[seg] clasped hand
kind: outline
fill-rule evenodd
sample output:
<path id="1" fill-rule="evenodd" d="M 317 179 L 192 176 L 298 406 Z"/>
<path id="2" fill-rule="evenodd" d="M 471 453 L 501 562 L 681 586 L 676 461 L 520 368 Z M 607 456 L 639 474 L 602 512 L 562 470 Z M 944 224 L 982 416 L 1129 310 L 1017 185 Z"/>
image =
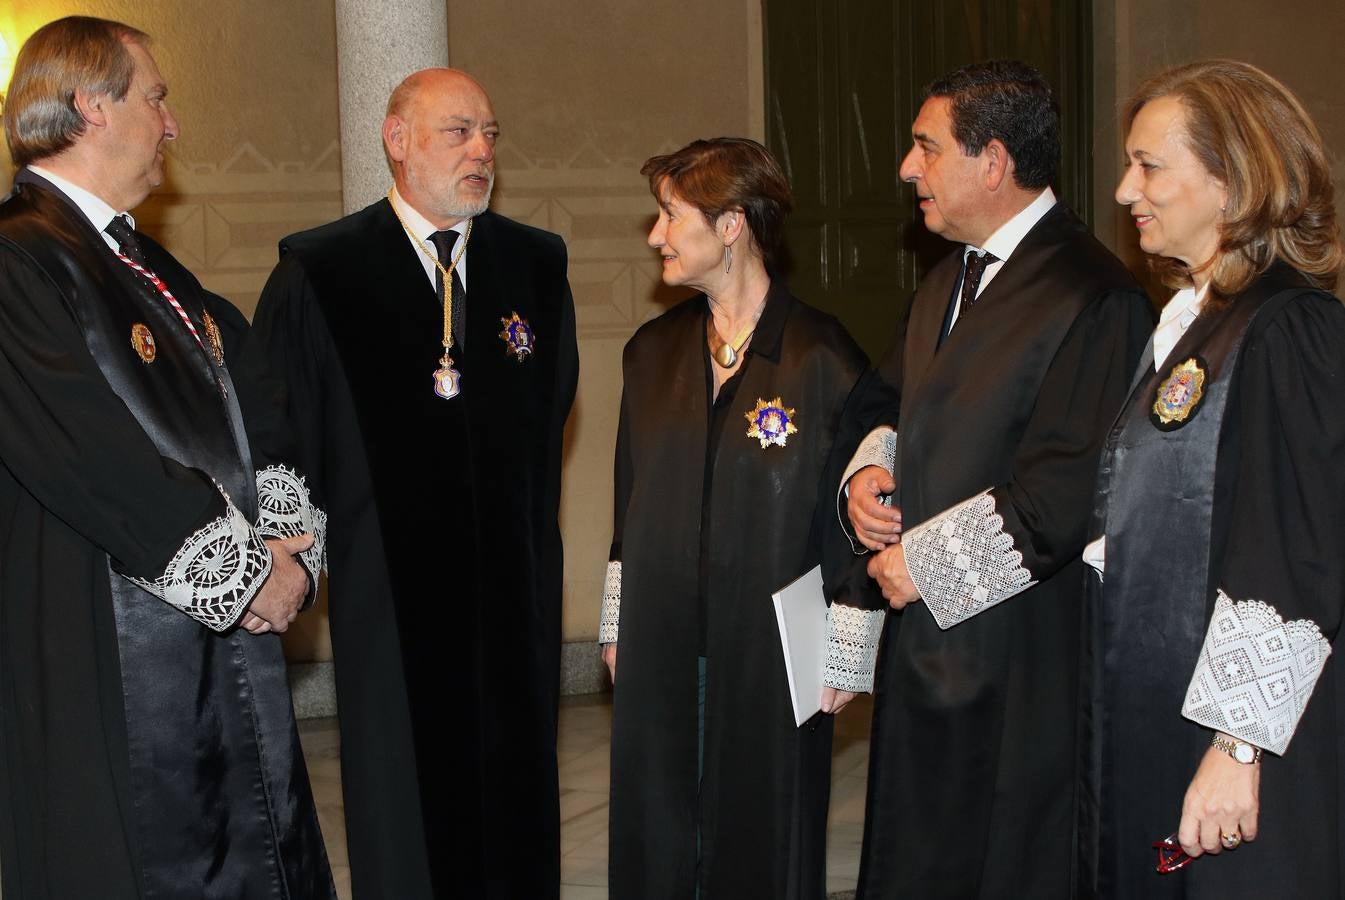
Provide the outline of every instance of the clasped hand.
<path id="1" fill-rule="evenodd" d="M 282 634 L 296 618 L 302 606 L 310 585 L 309 573 L 294 557 L 314 543 L 312 534 L 302 534 L 290 538 L 265 540 L 272 554 L 272 570 L 240 622 L 242 628 L 255 635 L 272 631 Z"/>
<path id="2" fill-rule="evenodd" d="M 892 544 L 899 542 L 902 526 L 902 518 L 900 508 L 883 504 L 883 497 L 892 493 L 896 487 L 893 477 L 884 469 L 874 464 L 861 469 L 852 476 L 848 483 L 847 513 L 859 541 L 868 549 L 877 552 Z"/>
<path id="3" fill-rule="evenodd" d="M 879 466 L 866 466 L 853 475 L 848 484 L 847 512 L 857 537 L 863 545 L 876 553 L 868 563 L 867 572 L 876 582 L 893 609 L 899 610 L 919 599 L 919 594 L 909 575 L 901 545 L 902 515 L 899 507 L 885 505 L 881 498 L 892 493 L 896 486 L 893 477 Z"/>

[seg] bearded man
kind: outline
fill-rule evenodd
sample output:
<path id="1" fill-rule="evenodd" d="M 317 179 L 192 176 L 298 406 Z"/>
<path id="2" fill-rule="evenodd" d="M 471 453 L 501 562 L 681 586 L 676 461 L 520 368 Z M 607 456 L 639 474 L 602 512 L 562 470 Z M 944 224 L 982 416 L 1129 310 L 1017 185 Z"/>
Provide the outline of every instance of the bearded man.
<path id="1" fill-rule="evenodd" d="M 284 385 L 276 394 L 299 445 L 269 448 L 304 472 L 315 501 L 329 511 L 329 598 L 341 735 L 343 782 L 353 889 L 356 897 L 557 897 L 559 890 L 559 808 L 556 754 L 562 565 L 558 512 L 563 428 L 577 387 L 577 352 L 565 247 L 560 238 L 488 211 L 499 127 L 488 96 L 474 78 L 451 69 L 427 69 L 409 76 L 391 95 L 381 134 L 395 183 L 387 198 L 334 223 L 287 238 L 258 308 L 251 360 L 254 373 Z"/>

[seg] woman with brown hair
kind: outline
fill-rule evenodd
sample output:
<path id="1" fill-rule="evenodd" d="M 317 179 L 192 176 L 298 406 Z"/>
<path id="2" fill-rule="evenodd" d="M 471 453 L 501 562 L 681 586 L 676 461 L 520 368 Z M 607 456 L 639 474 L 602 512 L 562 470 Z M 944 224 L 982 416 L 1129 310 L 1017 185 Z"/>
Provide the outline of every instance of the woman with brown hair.
<path id="1" fill-rule="evenodd" d="M 1342 260 L 1327 157 L 1317 130 L 1297 99 L 1272 77 L 1245 63 L 1216 59 L 1163 72 L 1142 85 L 1125 112 L 1127 166 L 1115 197 L 1131 210 L 1142 246 L 1175 295 L 1166 306 L 1128 401 L 1109 435 L 1100 469 L 1093 542 L 1084 553 L 1100 574 L 1092 594 L 1094 664 L 1083 825 L 1087 887 L 1106 897 L 1342 896 L 1345 669 L 1328 661 L 1345 604 L 1345 308 L 1332 293 Z"/>
<path id="2" fill-rule="evenodd" d="M 866 367 L 866 358 L 838 322 L 793 297 L 775 270 L 783 223 L 791 201 L 784 175 L 764 147 L 745 138 L 696 141 L 673 154 L 651 158 L 642 169 L 660 210 L 647 242 L 661 257 L 663 283 L 700 292 L 639 329 L 624 349 L 623 394 L 615 466 L 614 536 L 599 637 L 614 681 L 610 840 L 610 890 L 612 898 L 821 898 L 825 893 L 824 864 L 832 727 L 831 717 L 796 728 L 771 595 L 819 562 L 816 514 L 823 471 L 842 407 Z M 873 659 L 858 661 L 853 637 L 833 645 L 829 684 L 853 691 Z"/>

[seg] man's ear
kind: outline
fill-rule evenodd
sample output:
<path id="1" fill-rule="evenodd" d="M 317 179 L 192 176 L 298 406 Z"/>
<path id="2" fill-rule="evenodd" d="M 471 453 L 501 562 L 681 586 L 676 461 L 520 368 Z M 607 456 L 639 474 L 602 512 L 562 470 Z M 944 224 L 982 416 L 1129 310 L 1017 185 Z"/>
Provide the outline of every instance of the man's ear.
<path id="1" fill-rule="evenodd" d="M 110 96 L 102 93 L 92 94 L 77 87 L 74 97 L 74 104 L 76 109 L 87 124 L 97 127 L 104 127 L 107 123 L 107 114 L 104 106 L 111 101 Z"/>
<path id="2" fill-rule="evenodd" d="M 396 162 L 403 162 L 406 157 L 406 148 L 409 137 L 409 130 L 404 119 L 396 115 L 390 115 L 385 118 L 382 129 L 382 137 L 388 156 Z"/>
<path id="3" fill-rule="evenodd" d="M 1014 165 L 1013 160 L 1002 141 L 996 138 L 991 140 L 982 151 L 982 155 L 985 162 L 985 176 L 987 189 L 993 192 L 999 190 L 1001 186 L 1005 185 L 1005 178 L 1009 179 L 1008 183 L 1012 184 Z"/>

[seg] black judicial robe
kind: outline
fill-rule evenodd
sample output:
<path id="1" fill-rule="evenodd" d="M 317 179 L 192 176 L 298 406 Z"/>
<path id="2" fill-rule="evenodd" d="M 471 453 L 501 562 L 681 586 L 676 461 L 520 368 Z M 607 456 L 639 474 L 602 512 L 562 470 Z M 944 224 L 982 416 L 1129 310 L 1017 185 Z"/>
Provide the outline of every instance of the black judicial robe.
<path id="1" fill-rule="evenodd" d="M 0 583 L 0 874 L 5 898 L 329 898 L 335 896 L 295 726 L 280 639 L 231 627 L 265 572 L 239 571 L 231 560 L 211 562 L 197 541 L 206 535 L 217 550 L 235 546 L 215 529 L 228 509 L 222 489 L 248 525 L 260 515 L 256 480 L 229 370 L 198 345 L 162 297 L 114 257 L 79 209 L 30 172 L 19 173 L 15 194 L 0 207 Z M 141 235 L 146 255 L 205 337 L 207 310 L 221 329 L 226 362 L 233 359 L 248 325 L 236 308 L 206 291 L 165 251 Z M 123 576 L 153 581 L 175 557 L 194 553 L 200 582 L 219 576 L 220 619 L 190 617 Z M 148 327 L 158 348 L 152 363 L 143 362 L 131 345 L 132 325 Z"/>
<path id="2" fill-rule="evenodd" d="M 1345 603 L 1345 306 L 1284 264 L 1276 264 L 1220 312 L 1202 312 L 1155 372 L 1151 351 L 1142 359 L 1131 396 L 1112 429 L 1100 471 L 1093 536 L 1107 534 L 1105 579 L 1090 575 L 1094 643 L 1082 827 L 1088 890 L 1107 898 L 1339 897 L 1345 895 L 1345 803 L 1341 773 L 1345 762 L 1345 671 L 1339 659 L 1328 658 L 1284 754 L 1262 754 L 1258 837 L 1235 850 L 1197 859 L 1176 873 L 1158 875 L 1151 843 L 1178 829 L 1185 794 L 1212 736 L 1212 729 L 1183 716 L 1183 705 L 1220 590 L 1236 602 L 1267 603 L 1284 622 L 1306 619 L 1334 644 Z M 1193 357 L 1201 359 L 1209 377 L 1194 416 L 1171 431 L 1159 431 L 1150 415 L 1159 384 L 1176 364 Z M 1266 690 L 1286 666 L 1260 658 L 1246 661 L 1252 684 Z"/>
<path id="3" fill-rule="evenodd" d="M 841 442 L 849 448 L 876 423 L 895 427 L 899 437 L 897 496 L 906 530 L 989 488 L 1003 526 L 1036 585 L 944 631 L 921 602 L 889 615 L 878 661 L 859 896 L 867 898 L 1069 897 L 1073 888 L 1075 730 L 1083 575 L 1079 558 L 1088 526 L 1091 490 L 1102 439 L 1122 400 L 1153 319 L 1147 299 L 1132 277 L 1071 212 L 1059 203 L 1036 224 L 940 347 L 939 334 L 961 268 L 961 248 L 937 265 L 919 286 L 895 343 L 878 368 L 890 391 L 886 408 L 856 398 Z"/>
<path id="4" fill-rule="evenodd" d="M 622 562 L 622 589 L 613 718 L 610 838 L 610 893 L 615 900 L 693 897 L 699 828 L 702 898 L 821 898 L 825 891 L 825 848 L 832 719 L 796 728 L 771 594 L 818 564 L 820 551 L 816 533 L 820 480 L 845 400 L 867 366 L 865 357 L 837 320 L 801 303 L 777 283 L 770 291 L 716 444 L 710 433 L 706 298 L 684 302 L 638 330 L 623 353 L 624 386 L 616 461 L 614 557 Z M 748 436 L 747 412 L 776 399 L 794 411 L 798 430 L 777 447 Z M 702 649 L 709 658 L 703 780 L 697 789 L 697 658 Z M 698 600 L 701 571 L 705 572 L 704 621 Z"/>
<path id="5" fill-rule="evenodd" d="M 556 755 L 562 566 L 558 512 L 563 429 L 577 386 L 577 350 L 565 248 L 558 237 L 488 212 L 475 218 L 469 248 L 466 351 L 454 350 L 462 394 L 448 401 L 434 394 L 432 376 L 442 352 L 442 307 L 387 199 L 331 224 L 286 238 L 254 319 L 257 352 L 250 365 L 284 384 L 285 410 L 300 439 L 293 451 L 318 504 L 328 510 L 329 599 L 341 735 L 342 774 L 353 892 L 360 898 L 555 897 L 559 889 L 559 794 Z M 535 351 L 520 363 L 507 352 L 500 322 L 518 312 L 535 334 Z"/>

